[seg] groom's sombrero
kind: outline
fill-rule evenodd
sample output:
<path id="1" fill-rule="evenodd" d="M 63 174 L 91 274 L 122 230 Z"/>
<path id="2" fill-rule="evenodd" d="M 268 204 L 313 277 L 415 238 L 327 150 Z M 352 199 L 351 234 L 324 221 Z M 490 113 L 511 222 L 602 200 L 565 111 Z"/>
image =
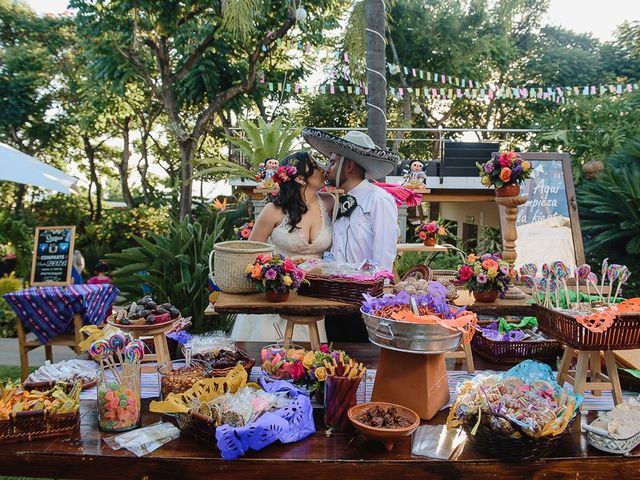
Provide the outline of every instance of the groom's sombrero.
<path id="1" fill-rule="evenodd" d="M 304 128 L 302 134 L 305 140 L 315 149 L 328 158 L 334 153 L 354 161 L 365 170 L 365 178 L 370 179 L 382 178 L 389 174 L 399 162 L 399 156 L 393 152 L 377 147 L 369 136 L 359 131 L 350 131 L 342 138 L 336 136 L 314 128 Z"/>

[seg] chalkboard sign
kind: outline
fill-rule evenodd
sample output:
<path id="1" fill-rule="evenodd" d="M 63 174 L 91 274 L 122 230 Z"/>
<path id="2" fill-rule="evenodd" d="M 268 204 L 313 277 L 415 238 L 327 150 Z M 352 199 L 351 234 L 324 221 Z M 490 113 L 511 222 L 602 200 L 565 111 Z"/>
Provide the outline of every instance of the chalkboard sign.
<path id="1" fill-rule="evenodd" d="M 35 235 L 31 277 L 31 285 L 69 285 L 71 281 L 72 259 L 74 248 L 75 226 L 54 226 L 52 227 L 36 227 Z"/>
<path id="2" fill-rule="evenodd" d="M 548 153 L 522 153 L 522 159 L 531 162 L 533 175 L 521 185 L 521 194 L 529 197 L 526 203 L 519 207 L 516 225 L 518 238 L 516 242 L 516 268 L 528 262 L 539 266 L 561 259 L 569 268 L 585 262 L 581 233 L 575 197 L 570 158 L 568 154 Z"/>

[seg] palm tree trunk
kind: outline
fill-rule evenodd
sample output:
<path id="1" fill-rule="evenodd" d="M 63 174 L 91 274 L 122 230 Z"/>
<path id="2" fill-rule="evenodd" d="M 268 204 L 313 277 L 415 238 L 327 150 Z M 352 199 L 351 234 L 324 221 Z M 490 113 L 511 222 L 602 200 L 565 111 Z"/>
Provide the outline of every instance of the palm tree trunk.
<path id="1" fill-rule="evenodd" d="M 385 5 L 384 0 L 366 0 L 365 7 L 365 36 L 368 92 L 367 102 L 368 112 L 367 122 L 368 134 L 377 146 L 386 148 L 386 99 L 387 89 L 385 57 L 386 44 L 385 39 L 385 14 Z"/>

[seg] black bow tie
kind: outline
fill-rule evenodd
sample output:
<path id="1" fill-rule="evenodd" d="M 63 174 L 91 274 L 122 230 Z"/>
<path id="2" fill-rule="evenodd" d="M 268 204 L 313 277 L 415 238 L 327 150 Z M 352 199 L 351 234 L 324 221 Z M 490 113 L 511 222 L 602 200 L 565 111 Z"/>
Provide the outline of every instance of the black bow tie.
<path id="1" fill-rule="evenodd" d="M 337 218 L 344 217 L 349 217 L 353 212 L 357 206 L 357 202 L 356 198 L 347 194 L 343 194 L 345 195 L 340 195 L 339 199 Z"/>

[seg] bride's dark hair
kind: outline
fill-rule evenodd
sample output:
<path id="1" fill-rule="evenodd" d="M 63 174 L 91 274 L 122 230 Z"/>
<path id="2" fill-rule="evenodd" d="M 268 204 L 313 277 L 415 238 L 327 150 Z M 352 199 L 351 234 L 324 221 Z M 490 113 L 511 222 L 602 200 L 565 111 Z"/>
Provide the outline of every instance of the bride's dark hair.
<path id="1" fill-rule="evenodd" d="M 273 204 L 281 208 L 288 217 L 290 229 L 290 234 L 295 230 L 302 217 L 308 210 L 304 200 L 302 191 L 304 187 L 294 180 L 299 177 L 305 180 L 309 178 L 314 172 L 315 168 L 308 153 L 303 151 L 299 151 L 286 157 L 280 164 L 282 166 L 290 165 L 296 167 L 296 174 L 287 181 L 280 183 L 278 193 L 272 196 L 271 200 Z"/>

